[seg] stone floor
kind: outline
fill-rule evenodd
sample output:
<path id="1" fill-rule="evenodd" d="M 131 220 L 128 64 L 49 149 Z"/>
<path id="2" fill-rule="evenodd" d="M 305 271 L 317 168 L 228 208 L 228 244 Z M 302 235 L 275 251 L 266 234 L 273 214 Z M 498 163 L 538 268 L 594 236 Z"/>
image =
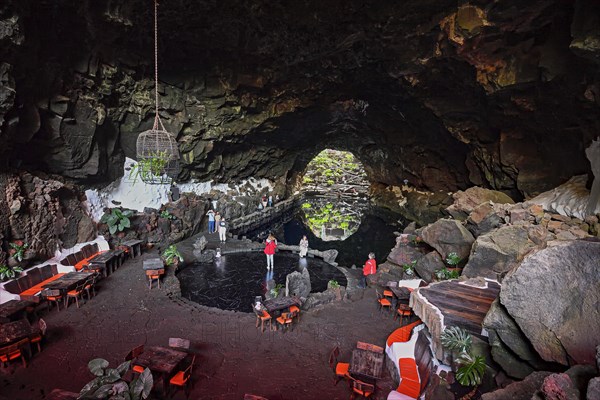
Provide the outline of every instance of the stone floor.
<path id="1" fill-rule="evenodd" d="M 77 392 L 92 378 L 87 368 L 87 361 L 97 357 L 105 358 L 114 366 L 121 362 L 129 351 L 138 344 L 167 345 L 169 337 L 189 338 L 199 354 L 193 376 L 194 386 L 190 399 L 242 399 L 245 393 L 252 393 L 272 399 L 344 399 L 349 397 L 349 388 L 342 382 L 333 387 L 332 373 L 328 366 L 328 354 L 337 343 L 342 351 L 340 359 L 349 362 L 352 349 L 358 340 L 384 345 L 386 337 L 399 325 L 389 314 L 381 314 L 377 308 L 374 289 L 366 289 L 364 296 L 354 295 L 352 301 L 327 305 L 321 308 L 302 313 L 300 323 L 290 332 L 261 332 L 255 328 L 255 316 L 250 314 L 189 306 L 186 302 L 169 299 L 163 290 L 149 290 L 141 266 L 143 259 L 156 257 L 156 253 L 149 252 L 133 260 L 129 260 L 116 272 L 101 282 L 97 296 L 77 309 L 73 304 L 67 310 L 44 312 L 42 316 L 49 326 L 42 353 L 34 355 L 27 369 L 14 362 L 7 368 L 0 368 L 0 397 L 13 400 L 38 400 L 55 387 Z M 385 399 L 394 384 L 385 370 L 384 377 L 378 381 L 375 399 Z M 174 398 L 185 398 L 181 390 Z M 160 399 L 160 395 L 154 393 L 151 398 Z"/>

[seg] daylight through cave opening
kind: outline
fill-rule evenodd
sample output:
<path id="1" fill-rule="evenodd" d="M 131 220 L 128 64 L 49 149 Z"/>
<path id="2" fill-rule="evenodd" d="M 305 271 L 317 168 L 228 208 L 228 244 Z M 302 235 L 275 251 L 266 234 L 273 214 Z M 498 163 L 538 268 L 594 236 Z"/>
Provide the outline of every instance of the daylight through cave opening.
<path id="1" fill-rule="evenodd" d="M 329 149 L 325 149 L 315 156 L 308 164 L 302 178 L 302 190 L 306 196 L 302 205 L 303 217 L 305 223 L 315 235 L 325 241 L 334 240 L 343 240 L 358 230 L 367 204 L 366 198 L 369 185 L 363 164 L 351 152 Z"/>

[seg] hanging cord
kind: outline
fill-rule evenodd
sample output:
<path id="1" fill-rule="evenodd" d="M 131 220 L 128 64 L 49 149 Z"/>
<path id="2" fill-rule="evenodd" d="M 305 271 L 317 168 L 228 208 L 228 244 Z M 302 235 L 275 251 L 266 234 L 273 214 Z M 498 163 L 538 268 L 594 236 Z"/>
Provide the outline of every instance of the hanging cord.
<path id="1" fill-rule="evenodd" d="M 158 0 L 154 0 L 154 50 L 155 72 L 155 119 L 153 127 L 154 130 L 158 130 L 159 124 L 162 130 L 165 131 L 165 129 L 159 116 L 159 106 L 158 83 L 158 24 L 157 20 L 158 6 Z"/>

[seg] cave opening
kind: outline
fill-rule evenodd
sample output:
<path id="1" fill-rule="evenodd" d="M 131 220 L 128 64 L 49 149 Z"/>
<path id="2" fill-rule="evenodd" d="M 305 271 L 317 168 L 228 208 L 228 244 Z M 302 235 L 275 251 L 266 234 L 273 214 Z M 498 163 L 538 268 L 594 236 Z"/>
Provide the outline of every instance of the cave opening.
<path id="1" fill-rule="evenodd" d="M 363 164 L 351 152 L 331 149 L 327 148 L 316 155 L 308 164 L 303 175 L 301 190 L 304 200 L 301 206 L 302 216 L 305 225 L 311 230 L 314 235 L 324 241 L 344 240 L 357 231 L 362 221 L 367 205 L 367 195 L 369 184 Z"/>

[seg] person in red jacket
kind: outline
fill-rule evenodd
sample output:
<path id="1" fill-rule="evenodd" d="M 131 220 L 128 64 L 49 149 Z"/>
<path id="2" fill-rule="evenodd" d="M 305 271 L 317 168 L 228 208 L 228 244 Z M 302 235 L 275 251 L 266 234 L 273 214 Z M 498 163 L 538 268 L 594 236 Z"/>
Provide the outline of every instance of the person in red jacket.
<path id="1" fill-rule="evenodd" d="M 367 287 L 367 276 L 376 273 L 376 269 L 377 265 L 375 258 L 375 254 L 372 252 L 368 254 L 368 259 L 365 263 L 363 267 L 363 287 Z"/>
<path id="2" fill-rule="evenodd" d="M 277 245 L 277 241 L 275 237 L 271 234 L 270 233 L 265 243 L 265 247 L 264 252 L 266 254 L 267 262 L 267 270 L 272 270 L 273 268 L 273 259 Z"/>

